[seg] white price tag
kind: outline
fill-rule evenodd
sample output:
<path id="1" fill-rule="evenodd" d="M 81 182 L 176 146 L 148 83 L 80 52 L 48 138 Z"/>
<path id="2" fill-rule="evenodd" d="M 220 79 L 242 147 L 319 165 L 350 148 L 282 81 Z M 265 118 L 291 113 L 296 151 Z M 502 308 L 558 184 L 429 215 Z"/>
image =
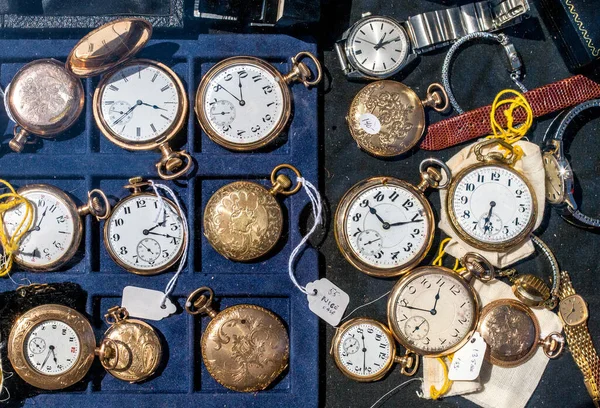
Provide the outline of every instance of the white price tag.
<path id="1" fill-rule="evenodd" d="M 309 309 L 315 314 L 332 326 L 335 327 L 339 324 L 350 300 L 348 294 L 346 293 L 326 278 L 325 278 L 306 284 L 307 297 L 309 305 Z"/>
<path id="2" fill-rule="evenodd" d="M 160 291 L 132 286 L 127 286 L 123 289 L 122 302 L 122 307 L 126 308 L 130 316 L 133 317 L 158 321 L 176 312 L 176 306 L 167 298 L 165 305 L 160 307 L 165 293 Z"/>
<path id="3" fill-rule="evenodd" d="M 487 345 L 484 340 L 478 332 L 475 332 L 469 341 L 460 349 L 454 354 L 451 366 L 449 371 L 448 378 L 453 381 L 468 381 L 475 380 L 479 375 L 486 351 Z"/>
<path id="4" fill-rule="evenodd" d="M 359 121 L 361 129 L 368 133 L 372 135 L 378 134 L 381 129 L 381 124 L 378 118 L 374 115 L 370 113 L 365 113 L 360 116 Z"/>

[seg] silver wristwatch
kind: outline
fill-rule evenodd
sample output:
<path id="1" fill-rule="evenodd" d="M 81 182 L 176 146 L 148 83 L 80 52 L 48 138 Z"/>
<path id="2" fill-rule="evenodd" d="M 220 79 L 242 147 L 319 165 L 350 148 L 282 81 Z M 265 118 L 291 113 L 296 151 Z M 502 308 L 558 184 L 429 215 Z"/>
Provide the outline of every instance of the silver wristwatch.
<path id="1" fill-rule="evenodd" d="M 446 9 L 423 13 L 409 18 L 404 23 L 387 16 L 373 16 L 369 13 L 365 13 L 362 18 L 346 30 L 335 46 L 340 65 L 348 78 L 353 80 L 366 79 L 381 79 L 390 77 L 400 71 L 420 54 L 443 46 L 471 33 L 478 32 L 491 32 L 519 22 L 530 11 L 529 0 L 489 0 Z"/>
<path id="2" fill-rule="evenodd" d="M 546 198 L 549 203 L 557 207 L 565 220 L 579 227 L 591 229 L 600 229 L 600 219 L 585 215 L 579 209 L 573 194 L 575 182 L 573 171 L 565 155 L 563 138 L 567 127 L 575 117 L 585 110 L 595 107 L 600 107 L 600 98 L 584 102 L 567 111 L 565 111 L 555 118 L 546 131 L 543 142 L 543 159 L 546 177 Z"/>

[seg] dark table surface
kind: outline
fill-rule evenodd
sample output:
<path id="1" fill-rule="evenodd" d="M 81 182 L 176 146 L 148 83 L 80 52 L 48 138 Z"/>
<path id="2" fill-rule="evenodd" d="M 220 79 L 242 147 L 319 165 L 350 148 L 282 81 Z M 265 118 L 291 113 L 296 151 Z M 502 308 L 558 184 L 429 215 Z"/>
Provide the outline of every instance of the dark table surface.
<path id="1" fill-rule="evenodd" d="M 420 161 L 431 156 L 446 160 L 453 156 L 462 146 L 438 152 L 414 151 L 402 157 L 389 160 L 374 158 L 359 150 L 350 135 L 345 118 L 351 99 L 365 84 L 348 82 L 342 74 L 332 44 L 364 12 L 393 16 L 401 21 L 412 15 L 445 7 L 436 2 L 417 0 L 378 1 L 374 0 L 332 1 L 324 3 L 320 37 L 325 65 L 329 72 L 322 103 L 324 111 L 322 130 L 323 150 L 322 186 L 330 208 L 330 225 L 320 248 L 324 260 L 325 276 L 337 284 L 351 296 L 349 310 L 377 298 L 392 288 L 396 281 L 370 277 L 353 268 L 342 256 L 335 242 L 331 219 L 341 197 L 356 182 L 369 177 L 381 175 L 394 176 L 414 183 L 418 182 L 418 166 Z M 552 208 L 546 207 L 545 220 L 536 233 L 552 248 L 562 268 L 570 272 L 576 290 L 587 300 L 591 312 L 590 331 L 600 345 L 600 314 L 596 312 L 600 304 L 596 251 L 600 242 L 600 235 L 572 227 L 561 219 Z M 457 100 L 465 110 L 489 104 L 500 90 L 515 87 L 508 75 L 505 56 L 500 46 L 489 43 L 469 43 L 453 60 L 451 79 Z M 534 3 L 531 18 L 518 26 L 505 30 L 521 54 L 526 70 L 525 85 L 531 89 L 571 76 Z M 374 383 L 357 383 L 343 376 L 328 353 L 334 329 L 323 323 L 322 360 L 322 404 L 328 407 L 369 407 L 387 392 L 405 380 L 396 366 L 384 379 Z M 600 161 L 596 139 L 600 125 L 597 111 L 573 126 L 571 134 L 578 134 L 569 149 L 572 165 L 580 186 L 578 190 L 584 209 L 591 215 L 597 215 L 598 185 L 596 178 L 600 169 Z M 568 351 L 559 359 L 550 361 L 540 383 L 529 402 L 528 407 L 558 406 L 581 407 L 593 406 L 584 386 L 581 374 Z M 394 78 L 413 88 L 422 98 L 429 83 L 441 81 L 441 68 L 447 47 L 424 56 L 411 69 Z M 413 382 L 391 396 L 382 406 L 462 406 L 475 406 L 463 398 L 454 397 L 435 402 L 418 398 L 416 391 L 420 386 L 420 382 Z M 535 256 L 517 265 L 518 271 L 547 277 L 550 271 L 543 257 Z M 386 322 L 386 298 L 360 310 L 354 316 L 367 316 Z M 527 137 L 534 142 L 540 142 L 554 114 L 537 121 Z M 439 197 L 436 191 L 427 193 L 438 215 L 439 211 Z M 427 113 L 429 124 L 442 119 L 439 114 L 431 111 Z M 433 247 L 437 248 L 442 237 L 438 231 Z M 431 255 L 423 262 L 431 263 Z"/>

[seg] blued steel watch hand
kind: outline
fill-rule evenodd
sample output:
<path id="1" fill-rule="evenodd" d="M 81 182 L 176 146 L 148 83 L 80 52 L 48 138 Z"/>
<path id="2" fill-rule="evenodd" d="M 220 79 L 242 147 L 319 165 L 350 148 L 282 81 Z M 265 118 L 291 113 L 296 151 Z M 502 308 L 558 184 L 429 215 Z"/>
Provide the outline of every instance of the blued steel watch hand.
<path id="1" fill-rule="evenodd" d="M 375 215 L 380 222 L 385 225 L 390 225 L 385 221 L 384 221 L 380 215 L 379 215 L 374 207 L 368 206 L 369 210 L 371 214 Z"/>
<path id="2" fill-rule="evenodd" d="M 240 105 L 240 106 L 244 106 L 246 102 L 240 99 L 228 90 L 221 85 L 217 85 L 222 89 L 228 93 L 237 100 Z"/>
<path id="3" fill-rule="evenodd" d="M 159 109 L 167 111 L 168 110 L 163 108 L 156 106 L 158 105 L 151 105 L 147 103 L 142 102 L 141 105 L 149 106 L 155 109 Z"/>
<path id="4" fill-rule="evenodd" d="M 46 208 L 43 213 L 36 227 L 35 228 L 36 231 L 39 231 L 40 229 L 41 224 L 47 212 L 47 208 Z"/>
<path id="5" fill-rule="evenodd" d="M 423 221 L 423 219 L 419 219 L 417 220 L 412 220 L 408 221 L 400 222 L 389 224 L 390 228 L 392 226 L 396 226 L 408 224 L 412 223 L 421 222 Z"/>
<path id="6" fill-rule="evenodd" d="M 143 234 L 146 235 L 152 231 L 160 226 L 164 226 L 166 222 L 166 218 L 164 221 L 158 223 L 154 226 L 148 229 L 143 230 Z M 165 210 L 165 214 L 166 216 L 166 212 Z"/>
<path id="7" fill-rule="evenodd" d="M 168 234 L 163 234 L 152 232 L 147 232 L 152 235 L 162 236 L 173 239 L 177 239 L 177 237 L 172 236 Z"/>
<path id="8" fill-rule="evenodd" d="M 245 104 L 245 102 L 243 96 L 242 90 L 241 75 L 238 75 L 239 84 L 240 98 L 240 105 Z"/>
<path id="9" fill-rule="evenodd" d="M 434 314 L 438 313 L 437 312 L 436 308 L 438 300 L 439 300 L 440 296 L 439 296 L 441 288 L 439 286 L 437 294 L 435 296 L 435 300 L 433 308 L 431 309 L 431 313 Z"/>
<path id="10" fill-rule="evenodd" d="M 494 206 L 495 208 L 496 203 L 493 201 L 491 201 L 490 204 L 490 208 L 487 217 L 483 220 L 485 221 L 484 226 L 484 232 L 485 232 L 489 231 L 490 227 L 490 221 L 492 214 Z"/>

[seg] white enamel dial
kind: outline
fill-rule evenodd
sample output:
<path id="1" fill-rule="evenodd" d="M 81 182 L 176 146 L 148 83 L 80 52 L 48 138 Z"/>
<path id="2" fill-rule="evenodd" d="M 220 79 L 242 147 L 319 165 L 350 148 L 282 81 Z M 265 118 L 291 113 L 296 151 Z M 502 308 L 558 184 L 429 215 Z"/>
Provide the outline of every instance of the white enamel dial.
<path id="1" fill-rule="evenodd" d="M 428 234 L 429 226 L 426 211 L 420 199 L 411 191 L 402 187 L 391 184 L 373 186 L 365 190 L 350 204 L 345 220 L 345 227 L 350 246 L 358 258 L 365 264 L 379 268 L 395 268 L 407 264 L 420 255 L 421 251 L 428 243 Z"/>
<path id="2" fill-rule="evenodd" d="M 363 377 L 373 376 L 379 374 L 383 369 L 387 367 L 392 357 L 390 340 L 386 334 L 376 325 L 364 322 L 348 327 L 341 336 L 337 351 L 339 359 L 344 369 L 355 375 Z"/>
<path id="3" fill-rule="evenodd" d="M 152 141 L 161 137 L 170 130 L 177 119 L 180 110 L 179 101 L 179 89 L 169 73 L 157 66 L 143 62 L 128 65 L 111 73 L 100 96 L 100 112 L 108 128 L 120 139 L 125 142 L 141 143 Z"/>
<path id="4" fill-rule="evenodd" d="M 64 258 L 74 243 L 76 233 L 74 220 L 72 219 L 71 210 L 64 200 L 48 191 L 36 190 L 30 190 L 21 194 L 32 204 L 34 211 L 34 217 L 31 228 L 21 240 L 19 250 L 16 255 L 17 259 L 25 266 L 43 267 L 54 263 Z M 4 222 L 8 234 L 12 236 L 25 216 L 25 206 L 21 205 L 11 210 L 6 212 L 4 216 Z"/>
<path id="5" fill-rule="evenodd" d="M 113 255 L 122 263 L 124 267 L 142 271 L 150 271 L 173 264 L 181 255 L 181 249 L 185 242 L 183 225 L 174 205 L 165 200 L 166 206 L 163 210 L 163 215 L 158 216 L 158 222 L 154 222 L 161 208 L 160 199 L 155 195 L 149 193 L 125 198 L 115 207 L 110 218 L 107 222 L 105 240 Z"/>
<path id="6" fill-rule="evenodd" d="M 202 101 L 205 115 L 210 125 L 217 134 L 228 142 L 239 145 L 255 143 L 270 136 L 283 116 L 284 108 L 282 87 L 287 85 L 283 83 L 271 73 L 258 65 L 247 63 L 235 63 L 226 66 L 216 73 L 206 88 Z"/>
<path id="7" fill-rule="evenodd" d="M 70 370 L 77 361 L 80 354 L 80 342 L 78 337 L 72 327 L 62 321 L 56 320 L 49 320 L 41 323 L 33 328 L 26 338 L 24 346 L 24 352 L 30 366 L 38 372 L 47 375 L 57 375 L 62 374 Z"/>
<path id="8" fill-rule="evenodd" d="M 407 35 L 404 29 L 396 21 L 382 17 L 373 17 L 365 20 L 358 26 L 353 31 L 348 39 L 348 50 L 358 66 L 360 70 L 368 74 L 381 75 L 391 73 L 400 67 L 406 59 L 410 48 Z"/>
<path id="9" fill-rule="evenodd" d="M 460 229 L 472 239 L 485 244 L 506 244 L 522 235 L 526 229 L 531 227 L 531 222 L 534 215 L 534 200 L 532 192 L 522 177 L 502 166 L 489 165 L 475 168 L 456 181 L 456 186 L 452 200 L 452 211 Z"/>
<path id="10" fill-rule="evenodd" d="M 476 306 L 472 293 L 468 288 L 466 282 L 460 277 L 437 272 L 432 267 L 430 272 L 425 274 L 410 274 L 401 286 L 400 291 L 394 299 L 393 312 L 394 327 L 408 348 L 418 353 L 422 352 L 432 354 L 441 353 L 457 345 L 469 334 L 476 318 Z"/>

